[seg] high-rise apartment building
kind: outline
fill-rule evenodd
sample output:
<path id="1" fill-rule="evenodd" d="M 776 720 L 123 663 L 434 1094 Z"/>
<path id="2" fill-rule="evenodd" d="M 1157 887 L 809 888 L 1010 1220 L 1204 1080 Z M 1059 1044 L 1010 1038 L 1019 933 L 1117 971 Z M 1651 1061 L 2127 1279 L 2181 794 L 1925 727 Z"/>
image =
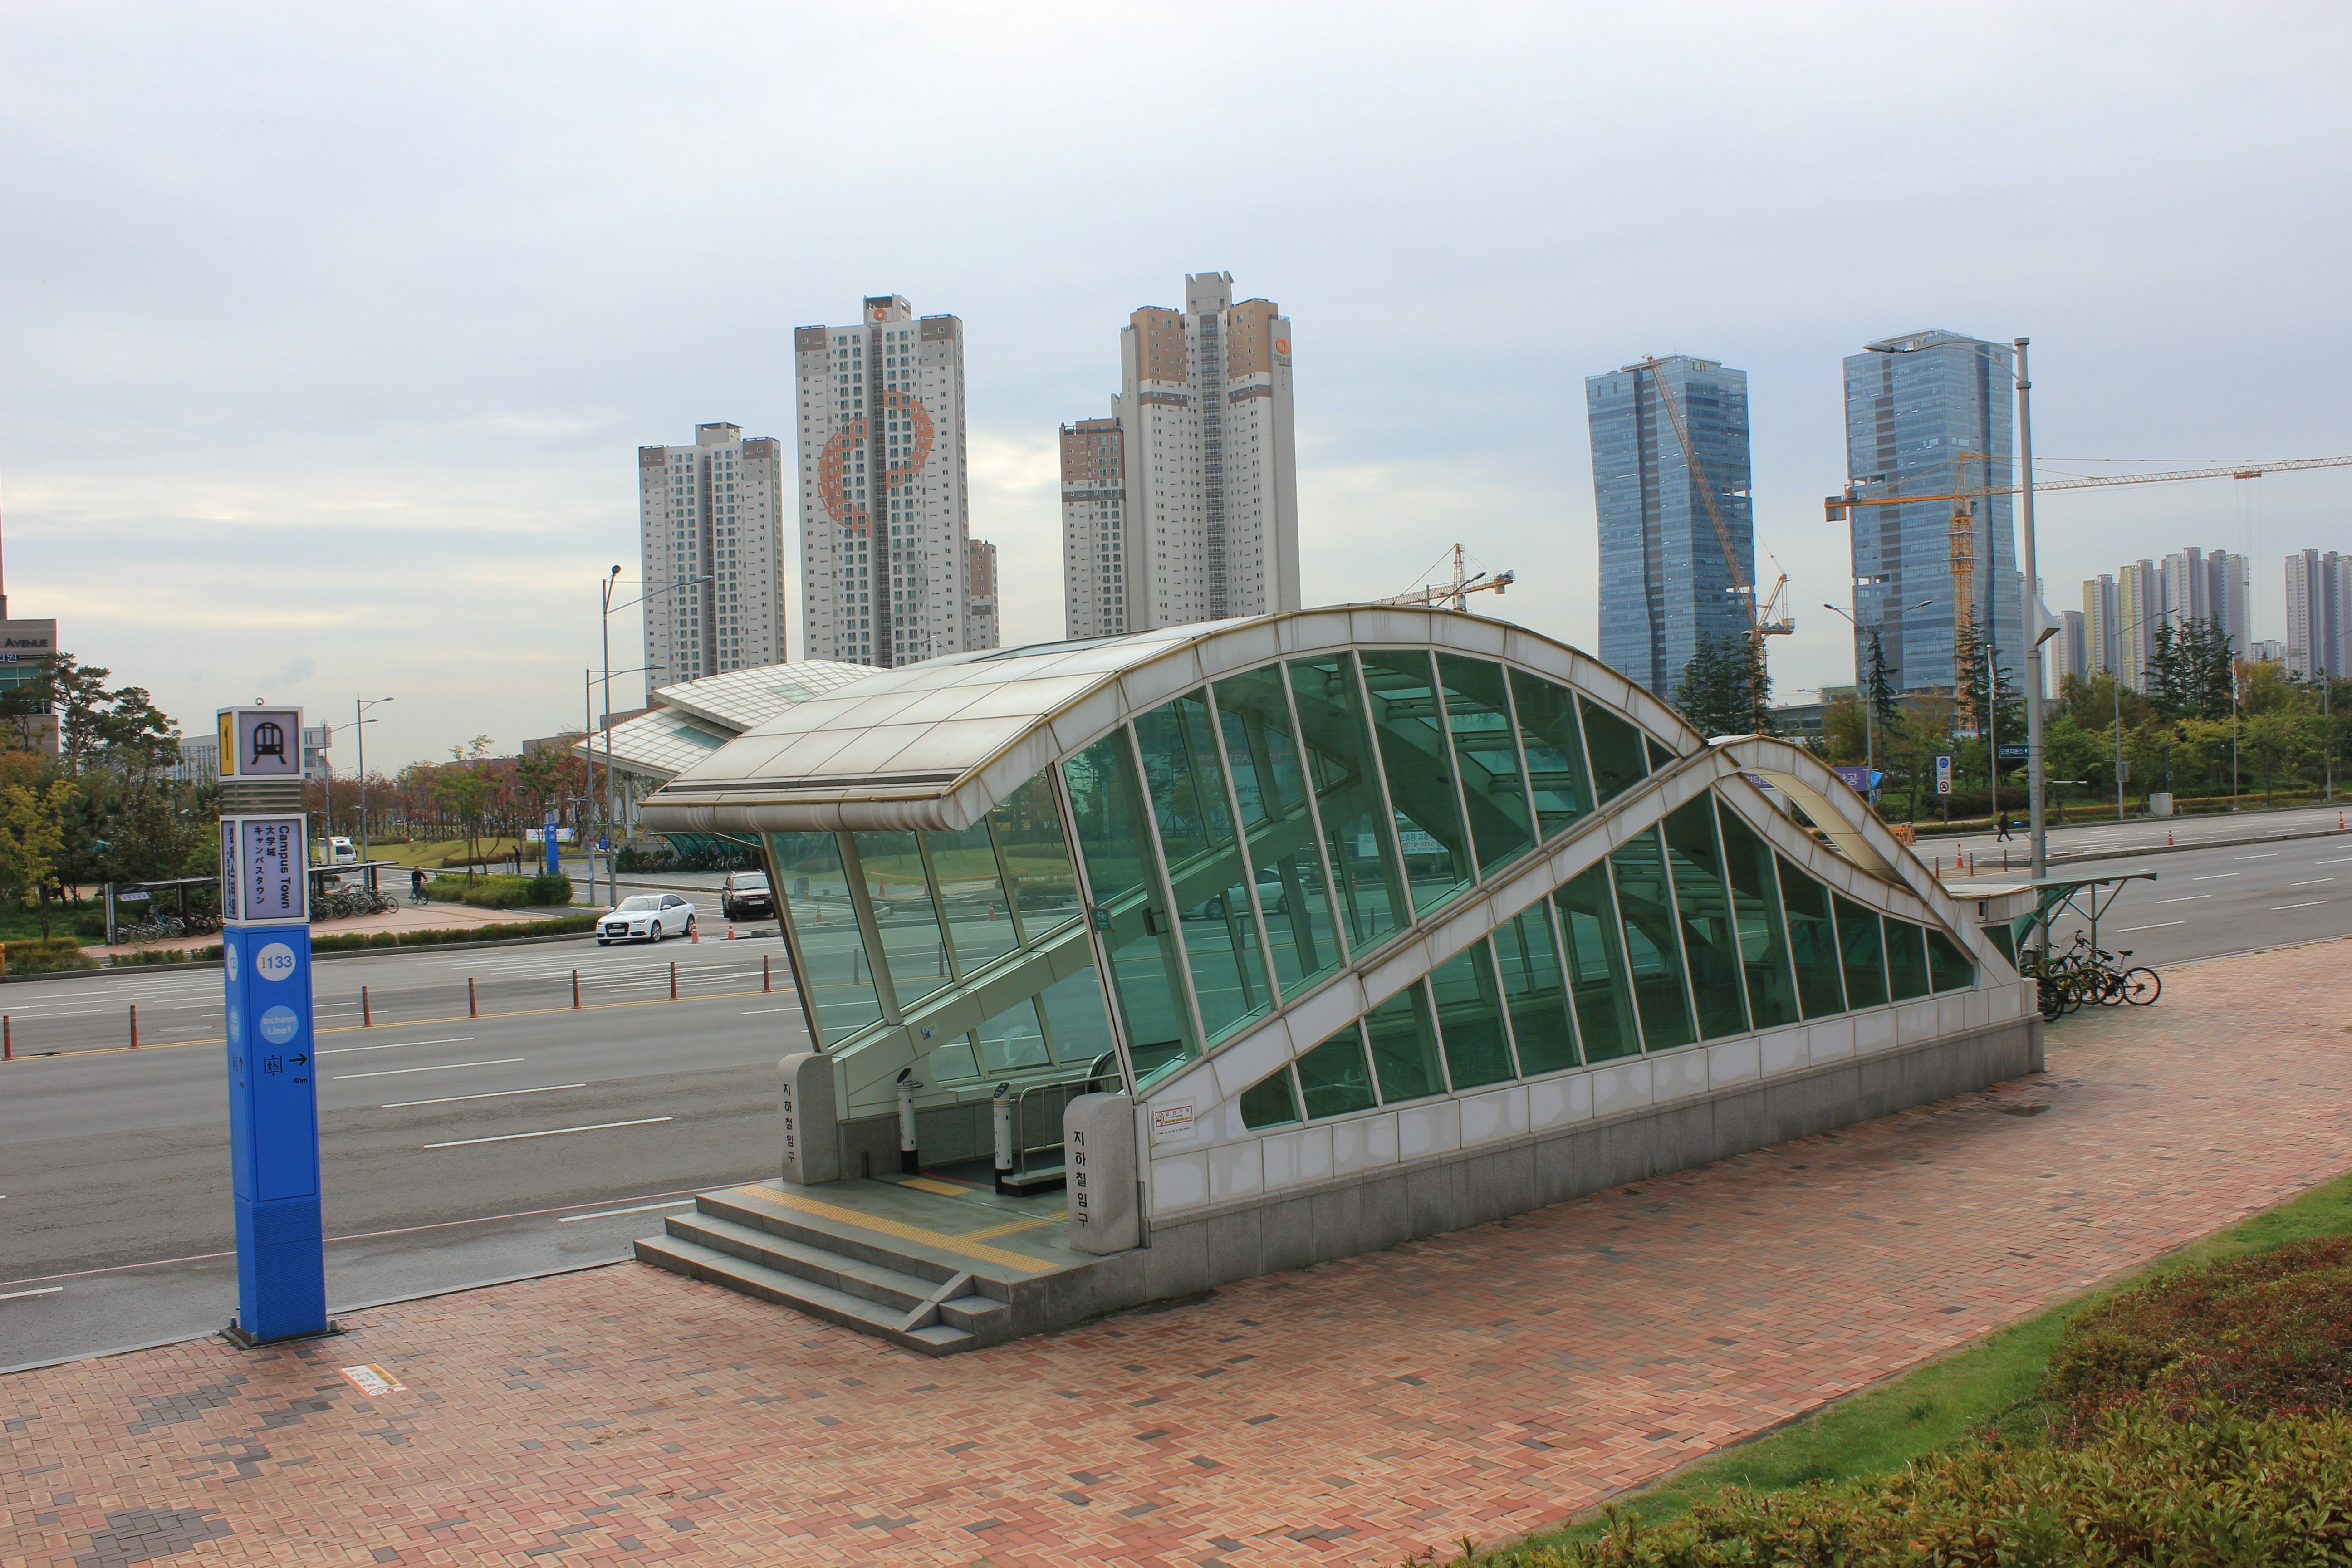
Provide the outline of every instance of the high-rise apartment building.
<path id="1" fill-rule="evenodd" d="M 2063 692 L 2067 678 L 2086 679 L 2094 672 L 2090 661 L 2088 618 L 2084 611 L 2069 609 L 2058 613 L 2058 635 L 2051 639 L 2051 679 L 2053 692 Z"/>
<path id="2" fill-rule="evenodd" d="M 995 648 L 998 645 L 997 546 L 982 539 L 970 542 L 967 555 L 967 601 L 970 627 L 969 646 L 975 649 Z"/>
<path id="3" fill-rule="evenodd" d="M 2124 686 L 2141 692 L 2148 689 L 2152 651 L 2152 629 L 2164 614 L 2161 572 L 2153 561 L 2144 559 L 2124 565 L 2117 574 L 2118 667 Z"/>
<path id="4" fill-rule="evenodd" d="M 645 594 L 643 618 L 646 690 L 739 668 L 785 662 L 787 654 L 782 519 L 787 495 L 781 441 L 772 437 L 744 438 L 735 424 L 698 424 L 693 446 L 639 447 L 641 565 Z"/>
<path id="5" fill-rule="evenodd" d="M 2238 654 L 2242 656 L 2251 639 L 2248 561 L 2243 555 L 2223 551 L 2204 552 L 2193 547 L 2165 556 L 2162 567 L 2163 608 L 2166 618 L 2177 626 L 2193 618 L 2215 621 Z"/>
<path id="6" fill-rule="evenodd" d="M 2085 624 L 2085 673 L 2116 672 L 2120 665 L 2120 604 L 2116 581 L 2113 575 L 2103 574 L 2095 580 L 2085 580 L 2083 584 L 2084 610 Z"/>
<path id="7" fill-rule="evenodd" d="M 2023 647 L 2012 497 L 1994 495 L 1854 508 L 1849 512 L 1855 619 L 1864 626 L 1881 626 L 1889 679 L 1898 691 L 1955 689 L 1955 637 L 1963 616 L 1973 621 L 1980 644 L 1990 628 L 2001 667 L 2021 669 Z M 2013 353 L 2010 347 L 1944 331 L 1930 331 L 1873 342 L 1843 361 L 1850 482 L 1863 499 L 1939 496 L 2011 484 Z"/>
<path id="8" fill-rule="evenodd" d="M 965 440 L 963 338 L 960 319 L 951 316 L 916 317 L 905 298 L 867 297 L 859 323 L 796 329 L 804 644 L 809 657 L 888 668 L 940 655 L 994 646 L 993 607 L 985 631 L 973 623 Z"/>
<path id="9" fill-rule="evenodd" d="M 1290 321 L 1263 298 L 1234 303 L 1230 273 L 1187 274 L 1183 310 L 1148 306 L 1133 311 L 1120 336 L 1122 384 L 1108 418 L 1082 420 L 1062 430 L 1066 635 L 1080 637 L 1277 612 L 1300 606 Z"/>
<path id="10" fill-rule="evenodd" d="M 2324 673 L 2338 679 L 2352 671 L 2352 559 L 2332 551 L 2304 550 L 2285 558 L 2286 619 L 2285 664 L 2288 674 L 2307 679 Z"/>
<path id="11" fill-rule="evenodd" d="M 1747 378 L 1745 373 L 1712 361 L 1679 354 L 1585 378 L 1599 535 L 1601 659 L 1654 692 L 1669 698 L 1702 640 L 1740 637 L 1748 631 L 1748 613 L 1706 507 L 1710 492 L 1746 581 L 1752 584 L 1755 573 Z"/>

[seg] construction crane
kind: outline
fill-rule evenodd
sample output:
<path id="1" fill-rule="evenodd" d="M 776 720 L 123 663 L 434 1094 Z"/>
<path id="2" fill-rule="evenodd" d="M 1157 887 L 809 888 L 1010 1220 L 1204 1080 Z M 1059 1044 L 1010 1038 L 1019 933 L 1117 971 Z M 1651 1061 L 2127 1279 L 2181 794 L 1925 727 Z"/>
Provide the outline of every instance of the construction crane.
<path id="1" fill-rule="evenodd" d="M 1430 585 L 1374 602 L 1382 604 L 1427 606 L 1444 604 L 1455 610 L 1466 612 L 1468 594 L 1493 591 L 1499 598 L 1516 580 L 1516 572 L 1491 573 L 1483 571 L 1474 576 L 1465 576 L 1464 548 L 1458 542 L 1452 547 L 1453 580 L 1449 583 Z"/>
<path id="2" fill-rule="evenodd" d="M 1948 546 L 1955 626 L 1974 611 L 1973 582 L 1976 560 L 1976 500 L 2023 493 L 2021 484 L 1966 486 L 1966 468 L 1971 462 L 1990 464 L 1991 454 L 1966 450 L 1951 459 L 1958 477 L 1953 489 L 1938 493 L 1879 496 L 1861 496 L 1859 484 L 1850 483 L 1843 495 L 1825 498 L 1825 520 L 1832 522 L 1846 521 L 1848 509 L 1948 501 L 1953 504 Z M 2169 470 L 2151 473 L 2067 479 L 2035 483 L 2034 492 L 2222 478 L 2256 479 L 2268 472 L 2352 466 L 2352 456 L 2293 459 Z"/>
<path id="3" fill-rule="evenodd" d="M 1764 637 L 1793 634 L 1796 626 L 1792 617 L 1775 615 L 1789 584 L 1783 572 L 1769 595 L 1759 605 L 1755 583 L 1740 562 L 1728 530 L 1721 515 L 1715 491 L 1691 439 L 1682 410 L 1659 367 L 1667 363 L 1653 356 L 1627 368 L 1634 372 L 1648 371 L 1660 401 L 1666 411 L 1693 479 L 1700 494 L 1732 582 L 1731 592 L 1742 599 L 1759 664 L 1762 660 Z"/>

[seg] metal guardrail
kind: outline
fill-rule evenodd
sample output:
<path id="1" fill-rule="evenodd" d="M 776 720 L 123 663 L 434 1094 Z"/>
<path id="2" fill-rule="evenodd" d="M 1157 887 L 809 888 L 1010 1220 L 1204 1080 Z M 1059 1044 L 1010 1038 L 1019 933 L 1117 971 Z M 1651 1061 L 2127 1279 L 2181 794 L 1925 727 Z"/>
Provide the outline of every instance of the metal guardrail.
<path id="1" fill-rule="evenodd" d="M 1064 1148 L 1064 1116 L 1070 1100 L 1085 1093 L 1116 1091 L 1121 1085 L 1114 1053 L 1098 1055 L 1083 1077 L 1024 1084 L 1015 1089 L 1009 1081 L 997 1086 L 993 1101 L 994 1132 L 994 1164 L 1000 1187 L 1007 1183 L 1023 1184 L 1031 1173 L 1032 1157 L 1050 1152 L 1058 1154 Z"/>

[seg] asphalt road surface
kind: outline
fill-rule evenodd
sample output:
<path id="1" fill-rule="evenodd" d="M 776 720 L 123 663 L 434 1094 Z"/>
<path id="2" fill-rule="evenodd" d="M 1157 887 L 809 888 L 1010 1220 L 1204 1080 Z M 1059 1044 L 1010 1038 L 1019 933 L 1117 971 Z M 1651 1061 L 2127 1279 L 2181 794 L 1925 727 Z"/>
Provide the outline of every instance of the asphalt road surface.
<path id="1" fill-rule="evenodd" d="M 616 1259 L 698 1191 L 767 1174 L 776 1159 L 772 1065 L 806 1040 L 782 944 L 770 937 L 602 950 L 588 941 L 480 951 L 454 948 L 322 961 L 316 967 L 329 1297 L 334 1309 Z M 229 1321 L 235 1302 L 218 971 L 106 973 L 0 987 L 17 1059 L 0 1075 L 0 1369 L 205 1333 Z M 2084 866 L 2085 872 L 2158 871 L 2157 881 L 2131 884 L 2101 920 L 2101 942 L 2154 964 L 2352 933 L 2352 835 L 2158 854 Z M 138 1006 L 141 1049 L 125 1049 L 131 1005 Z"/>
<path id="2" fill-rule="evenodd" d="M 2161 819 L 2134 816 L 2120 824 L 2112 820 L 2050 826 L 2047 838 L 2053 860 L 2076 853 L 2102 854 L 2167 847 L 2168 841 L 2180 847 L 2222 839 L 2334 830 L 2339 822 L 2352 823 L 2352 805 L 2336 805 L 2264 811 L 2257 809 L 2259 796 L 2252 796 L 2245 811 Z M 1962 835 L 1921 837 L 1916 847 L 1924 859 L 1942 858 L 1948 865 L 1958 852 L 1974 853 L 1981 868 L 2008 849 L 2012 866 L 2024 864 L 2030 852 L 2024 830 L 2017 830 L 2009 841 L 2000 841 L 1990 831 Z M 2013 815 L 2022 816 L 2021 803 Z"/>
<path id="3" fill-rule="evenodd" d="M 698 1191 L 768 1173 L 776 1160 L 772 1064 L 806 1040 L 782 944 L 772 939 L 600 949 L 589 941 L 467 952 L 460 949 L 324 961 L 315 966 L 329 1299 L 333 1308 L 613 1260 Z M 209 1332 L 230 1320 L 236 1297 L 218 970 L 171 974 L 124 973 L 10 985 L 4 995 L 19 1058 L 0 1072 L 0 1369 Z M 141 1049 L 124 1049 L 131 999 L 140 1006 Z M 576 967 L 582 1006 L 570 1005 Z M 361 986 L 373 1021 L 361 1023 Z"/>

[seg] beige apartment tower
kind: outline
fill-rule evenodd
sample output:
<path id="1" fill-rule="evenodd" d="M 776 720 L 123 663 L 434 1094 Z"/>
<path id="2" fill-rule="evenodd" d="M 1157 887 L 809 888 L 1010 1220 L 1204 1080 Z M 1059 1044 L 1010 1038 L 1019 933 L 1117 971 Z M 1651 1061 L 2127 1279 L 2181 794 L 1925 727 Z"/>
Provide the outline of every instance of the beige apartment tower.
<path id="1" fill-rule="evenodd" d="M 735 424 L 698 424 L 693 446 L 639 447 L 641 557 L 646 690 L 739 668 L 781 663 L 787 660 L 782 519 L 786 500 L 781 441 L 772 437 L 744 438 Z"/>
<path id="2" fill-rule="evenodd" d="M 954 316 L 917 317 L 902 296 L 866 297 L 859 323 L 796 329 L 804 646 L 810 657 L 888 668 L 946 654 L 996 647 L 993 599 L 976 618 L 972 607 L 972 547 L 969 532 L 961 321 Z"/>
<path id="3" fill-rule="evenodd" d="M 1230 273 L 1187 274 L 1183 310 L 1148 306 L 1133 311 L 1120 336 L 1122 384 L 1108 418 L 1083 419 L 1062 428 L 1066 631 L 1075 638 L 1292 610 L 1300 606 L 1290 322 L 1270 300 L 1234 301 Z"/>

